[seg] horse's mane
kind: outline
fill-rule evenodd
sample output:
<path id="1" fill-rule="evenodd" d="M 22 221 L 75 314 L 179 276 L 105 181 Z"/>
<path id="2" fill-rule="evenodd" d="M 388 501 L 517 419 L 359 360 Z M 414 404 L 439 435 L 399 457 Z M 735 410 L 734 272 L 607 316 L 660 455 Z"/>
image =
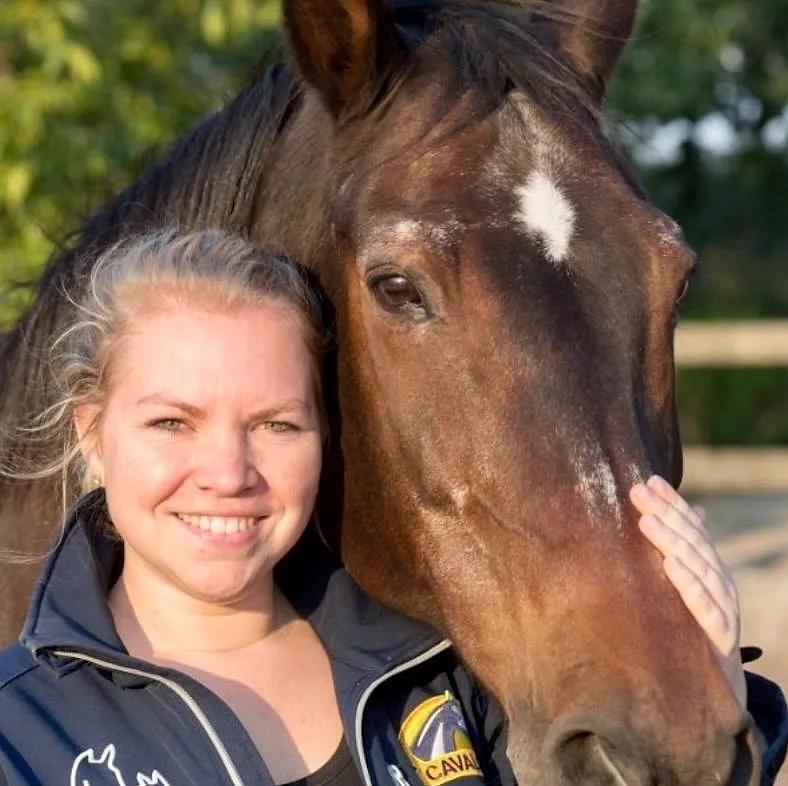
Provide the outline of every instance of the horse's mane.
<path id="1" fill-rule="evenodd" d="M 594 115 L 597 110 L 596 104 L 582 87 L 568 62 L 558 57 L 533 21 L 535 16 L 562 23 L 585 24 L 583 20 L 548 0 L 494 0 L 490 2 L 475 0 L 389 0 L 395 19 L 410 46 L 435 45 L 441 46 L 448 61 L 452 62 L 460 88 L 479 87 L 487 94 L 500 97 L 513 89 L 525 91 L 542 107 L 578 110 L 578 105 Z"/>

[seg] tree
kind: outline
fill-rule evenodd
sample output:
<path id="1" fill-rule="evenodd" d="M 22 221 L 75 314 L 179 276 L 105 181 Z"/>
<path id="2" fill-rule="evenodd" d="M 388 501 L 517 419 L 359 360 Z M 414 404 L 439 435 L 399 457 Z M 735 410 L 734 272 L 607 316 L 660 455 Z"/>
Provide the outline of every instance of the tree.
<path id="1" fill-rule="evenodd" d="M 89 0 L 1 0 L 0 19 L 0 284 L 34 278 L 51 251 L 53 241 L 79 226 L 100 201 L 131 181 L 160 148 L 188 129 L 201 116 L 219 106 L 225 95 L 235 92 L 269 43 L 278 20 L 278 4 L 272 0 Z M 8 323 L 24 302 L 25 292 L 21 289 L 3 300 L 0 321 Z"/>
<path id="2" fill-rule="evenodd" d="M 630 142 L 653 199 L 679 220 L 707 270 L 686 310 L 691 315 L 783 316 L 788 308 L 788 278 L 782 268 L 788 245 L 788 2 L 782 0 L 647 0 L 642 3 L 637 35 L 621 67 L 612 97 L 613 108 L 638 134 Z"/>
<path id="3" fill-rule="evenodd" d="M 702 270 L 682 307 L 683 317 L 785 317 L 788 309 L 788 1 L 777 0 L 643 0 L 637 33 L 619 72 L 611 100 L 616 112 L 634 132 L 628 139 L 652 199 L 681 223 L 691 245 L 699 255 Z M 690 440 L 708 443 L 788 443 L 788 374 L 785 370 L 717 369 L 680 371 L 679 396 L 684 435 Z"/>

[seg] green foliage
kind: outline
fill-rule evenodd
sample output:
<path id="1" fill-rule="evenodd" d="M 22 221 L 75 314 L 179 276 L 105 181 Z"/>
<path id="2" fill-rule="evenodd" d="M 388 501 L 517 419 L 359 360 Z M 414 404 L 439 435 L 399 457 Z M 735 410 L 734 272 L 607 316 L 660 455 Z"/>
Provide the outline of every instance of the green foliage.
<path id="1" fill-rule="evenodd" d="M 237 89 L 272 39 L 278 19 L 278 0 L 0 0 L 0 285 L 35 277 L 52 249 L 52 240 L 75 228 L 105 198 L 129 182 L 166 145 Z M 680 221 L 705 270 L 683 305 L 684 317 L 783 316 L 788 312 L 788 72 L 788 0 L 641 0 L 638 28 L 617 75 L 609 102 L 655 202 Z M 679 391 L 685 434 L 692 440 L 722 442 L 788 440 L 788 375 L 782 371 L 750 373 L 721 370 L 712 372 L 681 371 Z M 19 288 L 0 300 L 0 329 L 14 317 L 26 299 Z"/>
<path id="2" fill-rule="evenodd" d="M 754 445 L 788 444 L 788 420 L 785 415 L 788 387 L 788 369 L 741 368 L 737 369 L 682 369 L 679 375 L 678 394 L 682 416 L 682 437 L 686 443 L 726 445 L 743 443 Z M 709 409 L 715 415 L 709 418 Z M 690 412 L 695 417 L 687 417 Z"/>
<path id="3" fill-rule="evenodd" d="M 701 271 L 682 306 L 683 318 L 788 317 L 788 37 L 788 2 L 784 0 L 645 0 L 641 3 L 637 33 L 617 76 L 610 103 L 634 133 L 629 141 L 652 199 L 681 223 L 701 262 Z M 685 441 L 713 444 L 752 443 L 788 443 L 788 373 L 783 369 L 680 370 L 678 396 Z M 668 135 L 674 138 L 668 155 L 658 155 Z"/>
<path id="4" fill-rule="evenodd" d="M 79 226 L 97 204 L 131 180 L 162 145 L 169 143 L 206 113 L 218 107 L 224 96 L 235 91 L 268 45 L 278 20 L 278 4 L 272 0 L 3 0 L 0 4 L 0 284 L 34 278 L 52 249 L 52 240 Z M 19 290 L 1 302 L 0 323 L 8 323 L 25 299 Z"/>
<path id="5" fill-rule="evenodd" d="M 788 248 L 788 0 L 647 0 L 641 3 L 637 33 L 619 70 L 610 101 L 616 112 L 635 133 L 629 144 L 643 163 L 641 169 L 651 197 L 682 224 L 691 245 L 698 253 L 705 269 L 684 309 L 686 316 L 784 316 L 788 310 L 788 278 L 784 264 Z M 660 145 L 670 135 L 674 140 L 670 156 L 657 156 Z"/>

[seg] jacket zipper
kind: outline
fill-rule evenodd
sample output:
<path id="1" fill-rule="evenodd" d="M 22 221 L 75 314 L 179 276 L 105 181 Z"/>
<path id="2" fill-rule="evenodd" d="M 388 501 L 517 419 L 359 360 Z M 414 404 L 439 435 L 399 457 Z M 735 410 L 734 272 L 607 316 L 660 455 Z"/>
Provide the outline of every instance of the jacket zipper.
<path id="1" fill-rule="evenodd" d="M 179 683 L 160 675 L 131 667 L 121 666 L 115 663 L 81 653 L 67 650 L 53 650 L 54 655 L 85 661 L 101 667 L 150 679 L 166 686 L 178 696 L 193 714 L 210 740 L 226 769 L 233 786 L 246 786 L 217 733 L 195 699 Z M 356 743 L 365 786 L 373 786 L 369 769 L 363 746 L 362 716 L 369 697 L 384 681 L 428 660 L 452 646 L 450 640 L 443 640 L 419 655 L 399 665 L 374 680 L 363 692 L 356 709 L 355 726 Z"/>
<path id="2" fill-rule="evenodd" d="M 356 709 L 355 726 L 356 744 L 364 782 L 368 786 L 373 786 L 372 780 L 363 747 L 362 732 L 362 717 L 367 702 L 371 694 L 384 682 L 390 678 L 397 675 L 430 659 L 441 652 L 451 648 L 452 644 L 449 640 L 445 639 L 419 655 L 397 666 L 374 680 L 363 692 Z"/>
<path id="3" fill-rule="evenodd" d="M 218 734 L 197 702 L 186 689 L 173 680 L 154 673 L 147 672 L 136 668 L 124 666 L 92 656 L 78 652 L 65 650 L 51 650 L 55 655 L 84 661 L 108 669 L 150 679 L 167 687 L 177 695 L 192 713 L 206 734 L 222 762 L 233 786 L 245 786 L 244 782 L 239 773 Z"/>

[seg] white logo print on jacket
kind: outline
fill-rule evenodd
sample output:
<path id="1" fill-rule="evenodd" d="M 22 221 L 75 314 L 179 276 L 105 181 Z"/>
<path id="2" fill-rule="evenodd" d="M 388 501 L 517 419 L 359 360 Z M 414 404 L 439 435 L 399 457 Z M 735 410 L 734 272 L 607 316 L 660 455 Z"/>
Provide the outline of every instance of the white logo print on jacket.
<path id="1" fill-rule="evenodd" d="M 131 785 L 125 781 L 122 774 L 115 764 L 116 750 L 114 744 L 108 744 L 98 758 L 93 748 L 88 749 L 77 756 L 71 769 L 70 786 L 170 786 L 167 781 L 156 769 L 148 776 L 138 772 L 135 780 Z"/>

